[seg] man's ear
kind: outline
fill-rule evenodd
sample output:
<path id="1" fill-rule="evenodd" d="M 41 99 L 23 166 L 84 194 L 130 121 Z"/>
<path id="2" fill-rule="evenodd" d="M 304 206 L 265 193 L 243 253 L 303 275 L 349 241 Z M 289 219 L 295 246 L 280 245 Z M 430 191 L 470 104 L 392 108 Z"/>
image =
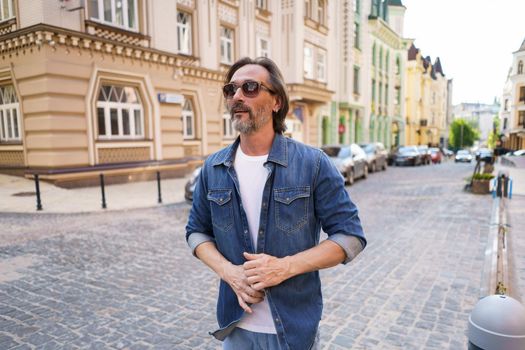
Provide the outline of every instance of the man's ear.
<path id="1" fill-rule="evenodd" d="M 282 102 L 281 104 L 281 99 L 280 97 L 276 97 L 276 101 L 274 106 L 272 110 L 274 111 L 272 112 L 278 112 L 281 108 Z"/>

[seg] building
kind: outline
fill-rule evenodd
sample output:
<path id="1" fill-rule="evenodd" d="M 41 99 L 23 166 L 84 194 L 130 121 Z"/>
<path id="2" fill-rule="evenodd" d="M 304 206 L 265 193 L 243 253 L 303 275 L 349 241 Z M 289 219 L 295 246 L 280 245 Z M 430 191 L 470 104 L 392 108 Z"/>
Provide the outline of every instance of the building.
<path id="1" fill-rule="evenodd" d="M 149 176 L 159 170 L 168 175 L 182 175 L 201 161 L 203 157 L 232 142 L 235 135 L 220 92 L 225 71 L 237 59 L 244 56 L 270 56 L 279 64 L 289 85 L 291 105 L 288 123 L 290 136 L 314 145 L 320 144 L 321 115 L 328 115 L 332 92 L 328 83 L 328 1 L 285 2 L 264 0 L 251 1 L 221 0 L 208 3 L 196 0 L 91 0 L 87 1 L 1 0 L 0 27 L 0 80 L 1 107 L 0 170 L 20 174 L 39 173 L 41 178 L 66 186 L 96 178 L 100 172 L 127 179 Z"/>
<path id="2" fill-rule="evenodd" d="M 501 122 L 501 139 L 503 147 L 512 150 L 525 149 L 525 75 L 524 71 L 525 57 L 525 39 L 518 50 L 513 53 L 513 61 L 503 90 L 501 110 L 500 114 Z"/>
<path id="3" fill-rule="evenodd" d="M 446 146 L 445 142 L 448 137 L 446 133 L 450 122 L 449 113 L 450 98 L 449 93 L 452 87 L 452 82 L 446 79 L 441 63 L 440 59 L 437 57 L 433 64 L 430 57 L 424 57 L 418 48 L 412 42 L 408 52 L 408 58 L 406 74 L 407 78 L 406 99 L 406 136 L 405 140 L 406 144 L 417 145 Z"/>
<path id="4" fill-rule="evenodd" d="M 500 107 L 499 103 L 495 100 L 493 104 L 471 103 L 461 103 L 453 107 L 453 113 L 454 119 L 465 119 L 479 131 L 480 135 L 479 143 L 482 145 L 486 145 L 490 134 L 494 128 L 494 118 L 499 116 L 498 115 Z"/>

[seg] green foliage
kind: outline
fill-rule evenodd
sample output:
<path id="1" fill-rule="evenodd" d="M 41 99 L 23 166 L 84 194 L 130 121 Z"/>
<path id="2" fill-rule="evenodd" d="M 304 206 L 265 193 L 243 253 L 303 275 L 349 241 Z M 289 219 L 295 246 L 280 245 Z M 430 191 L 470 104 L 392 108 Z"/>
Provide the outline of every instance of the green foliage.
<path id="1" fill-rule="evenodd" d="M 489 173 L 475 173 L 473 177 L 474 180 L 490 180 L 494 178 L 494 175 Z"/>
<path id="2" fill-rule="evenodd" d="M 489 148 L 493 149 L 496 147 L 496 143 L 498 139 L 500 132 L 500 120 L 498 116 L 496 114 L 493 119 L 493 128 L 491 132 L 489 134 L 487 142 Z"/>
<path id="3" fill-rule="evenodd" d="M 474 141 L 478 140 L 480 136 L 479 131 L 475 129 L 473 125 L 464 119 L 455 119 L 452 123 L 450 127 L 450 133 L 449 137 L 450 143 L 454 149 L 461 149 L 467 147 L 471 147 L 474 143 Z"/>

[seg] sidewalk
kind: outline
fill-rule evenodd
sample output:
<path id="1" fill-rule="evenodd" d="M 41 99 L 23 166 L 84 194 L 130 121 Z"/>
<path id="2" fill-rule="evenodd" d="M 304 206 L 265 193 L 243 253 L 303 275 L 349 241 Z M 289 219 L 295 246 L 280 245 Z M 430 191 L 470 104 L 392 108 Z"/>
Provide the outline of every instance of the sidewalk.
<path id="1" fill-rule="evenodd" d="M 100 186 L 83 188 L 67 189 L 61 188 L 45 182 L 40 181 L 41 201 L 44 210 L 36 211 L 35 182 L 25 178 L 0 174 L 0 212 L 21 213 L 72 213 L 91 212 L 140 208 L 158 206 L 157 181 L 132 182 L 123 184 L 105 185 L 105 192 L 107 209 L 102 209 L 102 201 L 101 190 Z M 184 196 L 184 188 L 187 178 L 175 178 L 161 180 L 162 204 L 171 204 L 185 201 Z"/>

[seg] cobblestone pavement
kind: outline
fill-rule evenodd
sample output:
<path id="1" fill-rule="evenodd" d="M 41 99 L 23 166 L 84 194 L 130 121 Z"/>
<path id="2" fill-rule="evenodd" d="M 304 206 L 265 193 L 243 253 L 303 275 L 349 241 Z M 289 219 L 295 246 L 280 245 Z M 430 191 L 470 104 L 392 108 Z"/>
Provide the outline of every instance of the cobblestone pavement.
<path id="1" fill-rule="evenodd" d="M 189 206 L 184 203 L 156 208 L 92 214 L 0 214 L 0 349 L 215 349 L 221 346 L 206 333 L 215 327 L 215 300 L 217 292 L 217 280 L 213 273 L 191 255 L 184 240 L 184 227 Z M 412 168 L 393 168 L 374 174 L 349 188 L 352 197 L 358 205 L 369 242 L 367 249 L 352 263 L 322 272 L 325 307 L 321 328 L 323 349 L 465 349 L 468 314 L 478 299 L 491 207 L 491 196 L 478 196 L 462 192 L 464 178 L 473 170 L 471 165 L 446 163 L 441 165 Z"/>

